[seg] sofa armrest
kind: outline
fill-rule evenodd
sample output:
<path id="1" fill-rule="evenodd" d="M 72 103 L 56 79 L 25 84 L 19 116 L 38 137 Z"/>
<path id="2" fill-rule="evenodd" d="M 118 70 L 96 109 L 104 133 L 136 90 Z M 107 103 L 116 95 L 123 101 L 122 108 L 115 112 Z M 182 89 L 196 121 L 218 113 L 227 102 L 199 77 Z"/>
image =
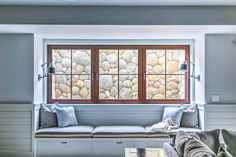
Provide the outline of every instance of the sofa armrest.
<path id="1" fill-rule="evenodd" d="M 174 148 L 170 143 L 164 143 L 163 146 L 164 151 L 167 157 L 181 157 L 179 155 Z"/>

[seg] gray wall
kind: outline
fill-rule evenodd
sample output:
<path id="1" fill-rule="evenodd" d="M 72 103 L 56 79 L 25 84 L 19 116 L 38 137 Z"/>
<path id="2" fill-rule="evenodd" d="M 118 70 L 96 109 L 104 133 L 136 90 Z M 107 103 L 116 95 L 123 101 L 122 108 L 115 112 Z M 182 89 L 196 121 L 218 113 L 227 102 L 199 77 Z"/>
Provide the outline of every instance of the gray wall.
<path id="1" fill-rule="evenodd" d="M 142 6 L 137 7 L 131 6 L 99 6 L 91 7 L 81 6 L 83 7 L 75 6 L 0 6 L 0 24 L 67 24 L 100 25 L 217 25 L 231 25 L 236 24 L 236 6 L 197 6 L 193 7 L 173 6 Z"/>
<path id="2" fill-rule="evenodd" d="M 33 81 L 34 73 L 33 69 L 34 65 L 34 41 L 33 34 L 0 34 L 0 103 L 15 103 L 13 102 L 22 103 L 32 103 L 34 98 L 34 85 Z"/>
<path id="3" fill-rule="evenodd" d="M 236 43 L 231 42 L 236 40 L 236 35 L 220 35 L 214 34 L 216 35 L 212 35 L 208 34 L 210 35 L 206 35 L 205 49 L 206 71 L 205 73 L 206 77 L 206 102 L 209 103 L 211 102 L 211 96 L 215 94 L 221 95 L 220 96 L 220 102 L 223 103 L 235 103 L 236 101 Z"/>

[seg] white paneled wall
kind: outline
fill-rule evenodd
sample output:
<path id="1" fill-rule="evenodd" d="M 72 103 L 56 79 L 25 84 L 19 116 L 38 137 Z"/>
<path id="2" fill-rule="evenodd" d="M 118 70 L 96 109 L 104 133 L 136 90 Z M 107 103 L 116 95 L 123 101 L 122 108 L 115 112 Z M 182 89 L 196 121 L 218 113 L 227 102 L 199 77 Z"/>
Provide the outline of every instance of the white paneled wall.
<path id="1" fill-rule="evenodd" d="M 17 156 L 17 157 L 21 156 L 23 157 L 32 156 L 33 154 L 33 142 L 32 133 L 33 131 L 32 126 L 33 120 L 32 122 L 33 112 L 33 105 L 27 104 L 0 104 L 0 157 Z"/>
<path id="2" fill-rule="evenodd" d="M 205 124 L 206 130 L 217 129 L 217 128 L 222 129 L 226 129 L 236 131 L 236 104 L 209 104 L 205 105 L 205 120 L 206 126 Z"/>

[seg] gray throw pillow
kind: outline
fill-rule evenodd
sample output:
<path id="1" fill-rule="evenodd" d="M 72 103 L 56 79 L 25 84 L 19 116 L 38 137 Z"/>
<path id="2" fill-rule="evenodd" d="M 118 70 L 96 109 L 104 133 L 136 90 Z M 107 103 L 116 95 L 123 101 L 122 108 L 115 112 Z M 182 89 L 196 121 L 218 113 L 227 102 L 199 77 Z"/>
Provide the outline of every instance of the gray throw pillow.
<path id="1" fill-rule="evenodd" d="M 204 143 L 216 154 L 218 153 L 218 150 L 220 146 L 220 142 L 219 138 L 220 130 L 216 129 L 216 130 L 205 131 L 193 133 L 193 137 L 197 138 Z"/>
<path id="2" fill-rule="evenodd" d="M 218 151 L 217 157 L 234 157 L 222 146 L 221 145 Z"/>
<path id="3" fill-rule="evenodd" d="M 51 105 L 47 105 L 41 104 L 40 110 L 39 127 L 40 128 L 45 128 L 56 127 L 58 126 L 57 122 L 57 118 L 55 109 L 54 107 L 56 106 Z"/>
<path id="4" fill-rule="evenodd" d="M 189 134 L 183 131 L 178 131 L 180 132 L 177 132 L 174 143 L 174 147 L 179 155 L 179 156 L 183 156 L 184 152 L 184 150 L 185 142 L 190 138 L 191 138 L 193 137 Z"/>
<path id="5" fill-rule="evenodd" d="M 64 127 L 73 126 L 77 126 L 78 124 L 77 119 L 75 114 L 75 110 L 73 106 L 68 106 L 70 107 L 56 107 L 56 112 L 58 123 L 58 127 Z"/>
<path id="6" fill-rule="evenodd" d="M 199 123 L 198 110 L 196 105 L 190 107 L 186 109 L 185 108 L 181 119 L 180 127 L 181 125 L 181 127 L 194 128 L 199 128 Z"/>
<path id="7" fill-rule="evenodd" d="M 184 156 L 182 157 L 216 157 L 215 153 L 205 144 L 202 142 L 194 138 L 190 138 L 185 142 L 184 151 Z"/>
<path id="8" fill-rule="evenodd" d="M 232 156 L 235 157 L 236 157 L 236 133 L 232 131 L 229 131 L 224 129 L 222 130 L 222 134 L 225 144 L 227 145 L 227 149 Z"/>
<path id="9" fill-rule="evenodd" d="M 176 124 L 176 125 L 180 126 L 180 122 L 182 117 L 183 112 L 183 108 L 177 107 L 165 107 L 164 110 L 162 121 L 167 120 L 171 120 L 175 122 Z"/>

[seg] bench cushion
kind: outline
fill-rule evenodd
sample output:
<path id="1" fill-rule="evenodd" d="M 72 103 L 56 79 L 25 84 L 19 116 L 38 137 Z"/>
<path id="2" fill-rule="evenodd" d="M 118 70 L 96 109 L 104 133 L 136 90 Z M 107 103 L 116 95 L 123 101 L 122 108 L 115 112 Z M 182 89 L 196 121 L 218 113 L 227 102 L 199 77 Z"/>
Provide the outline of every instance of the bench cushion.
<path id="1" fill-rule="evenodd" d="M 139 126 L 97 126 L 93 131 L 93 137 L 104 138 L 122 138 L 142 137 L 146 137 L 146 132 L 144 128 L 145 127 Z"/>
<path id="2" fill-rule="evenodd" d="M 91 126 L 70 126 L 72 127 L 67 127 L 61 128 L 57 127 L 49 128 L 40 129 L 36 131 L 35 136 L 37 138 L 53 138 L 68 137 L 72 138 L 72 137 L 76 138 L 83 137 L 90 137 L 92 136 L 92 132 L 94 128 Z"/>
<path id="3" fill-rule="evenodd" d="M 146 127 L 145 128 L 147 136 L 148 137 L 152 138 L 157 137 L 155 138 L 162 137 L 170 137 L 169 134 L 175 134 L 179 131 L 181 130 L 188 133 L 197 132 L 203 131 L 201 129 L 195 128 L 187 128 L 181 127 L 177 129 L 171 129 L 170 131 L 164 132 L 156 132 L 151 130 L 151 126 L 148 126 Z"/>

